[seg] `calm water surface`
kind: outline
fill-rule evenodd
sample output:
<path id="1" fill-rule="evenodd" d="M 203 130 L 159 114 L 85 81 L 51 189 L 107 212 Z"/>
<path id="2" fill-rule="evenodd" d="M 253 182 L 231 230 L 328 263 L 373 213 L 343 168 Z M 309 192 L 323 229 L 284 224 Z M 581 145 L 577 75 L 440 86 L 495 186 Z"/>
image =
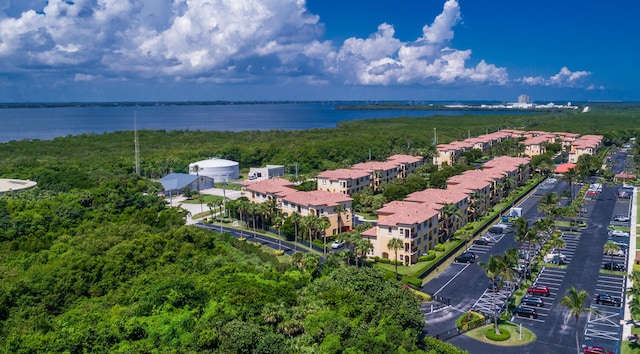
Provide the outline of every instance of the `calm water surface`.
<path id="1" fill-rule="evenodd" d="M 336 110 L 333 104 L 310 103 L 284 104 L 183 105 L 133 106 L 95 106 L 24 108 L 0 108 L 0 142 L 28 139 L 41 139 L 46 140 L 61 136 L 133 130 L 135 115 L 138 129 L 163 130 L 241 131 L 246 130 L 299 130 L 335 127 L 337 122 L 361 119 L 405 116 L 412 117 L 439 115 L 486 114 L 500 112 L 476 111 L 442 111 L 382 110 L 378 111 L 364 110 Z"/>

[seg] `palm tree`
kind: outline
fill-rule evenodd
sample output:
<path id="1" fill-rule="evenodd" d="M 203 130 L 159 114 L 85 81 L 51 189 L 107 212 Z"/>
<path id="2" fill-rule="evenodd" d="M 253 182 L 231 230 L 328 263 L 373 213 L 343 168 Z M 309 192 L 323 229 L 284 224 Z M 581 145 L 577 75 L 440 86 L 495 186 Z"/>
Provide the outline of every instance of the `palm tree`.
<path id="1" fill-rule="evenodd" d="M 500 274 L 502 272 L 504 260 L 500 255 L 490 255 L 488 263 L 478 262 L 479 266 L 484 270 L 486 274 L 489 278 L 492 285 L 496 283 L 496 279 Z M 496 334 L 500 334 L 498 323 L 498 312 L 495 307 L 495 292 L 491 297 L 492 309 L 494 317 L 494 325 Z"/>
<path id="2" fill-rule="evenodd" d="M 454 220 L 458 221 L 463 219 L 463 214 L 459 207 L 453 204 L 445 203 L 442 208 L 442 212 L 445 218 L 445 228 L 446 232 L 445 235 L 447 238 L 451 236 L 451 230 L 454 225 Z M 439 240 L 442 242 L 443 240 Z"/>
<path id="3" fill-rule="evenodd" d="M 251 205 L 247 199 L 242 199 L 242 197 L 238 204 L 237 208 L 240 219 L 240 223 L 241 237 L 243 237 L 243 230 L 244 228 L 242 224 L 243 223 L 243 219 L 242 217 L 244 213 L 248 214 L 250 206 Z"/>
<path id="4" fill-rule="evenodd" d="M 562 179 L 566 181 L 569 185 L 570 193 L 570 201 L 574 200 L 573 199 L 573 185 L 576 180 L 577 179 L 579 174 L 576 168 L 570 168 L 563 174 Z"/>
<path id="5" fill-rule="evenodd" d="M 281 248 L 281 229 L 283 225 L 284 219 L 284 218 L 281 214 L 277 214 L 277 215 L 273 217 L 273 225 L 278 231 L 278 245 L 279 243 L 278 250 L 282 249 Z"/>
<path id="6" fill-rule="evenodd" d="M 326 242 L 327 242 L 327 238 L 326 229 L 330 227 L 331 223 L 328 217 L 324 216 L 319 218 L 317 224 L 316 223 L 317 230 L 322 231 L 323 243 L 323 252 L 326 256 L 327 251 Z"/>
<path id="7" fill-rule="evenodd" d="M 561 200 L 558 194 L 554 192 L 543 195 L 538 202 L 538 210 L 544 214 L 548 217 L 554 216 L 555 211 L 558 207 L 558 202 Z"/>
<path id="8" fill-rule="evenodd" d="M 610 255 L 611 257 L 610 270 L 613 270 L 613 260 L 614 254 L 620 251 L 620 247 L 614 242 L 612 241 L 608 241 L 604 246 L 604 251 L 605 253 Z"/>
<path id="9" fill-rule="evenodd" d="M 307 231 L 307 235 L 309 238 L 309 245 L 310 251 L 313 251 L 313 245 L 312 243 L 314 234 L 317 227 L 318 219 L 319 219 L 316 215 L 310 214 L 309 215 L 302 217 L 301 224 L 305 227 Z"/>
<path id="10" fill-rule="evenodd" d="M 580 354 L 579 335 L 578 326 L 578 322 L 581 314 L 588 312 L 597 313 L 596 309 L 588 308 L 584 307 L 586 300 L 589 296 L 587 292 L 584 290 L 577 291 L 573 285 L 560 300 L 560 304 L 568 309 L 571 317 L 575 318 L 575 337 L 576 341 L 577 353 Z"/>
<path id="11" fill-rule="evenodd" d="M 390 249 L 394 251 L 395 257 L 395 271 L 396 279 L 398 279 L 398 258 L 397 256 L 398 250 L 404 247 L 404 242 L 400 239 L 395 237 L 390 240 L 389 241 L 387 245 L 388 249 Z"/>
<path id="12" fill-rule="evenodd" d="M 297 250 L 298 235 L 298 231 L 299 225 L 301 221 L 301 216 L 298 212 L 293 212 L 290 217 L 291 221 L 294 225 L 295 232 L 294 239 L 294 250 Z"/>
<path id="13" fill-rule="evenodd" d="M 206 204 L 209 209 L 210 213 L 210 216 L 212 220 L 213 223 L 214 219 L 214 214 L 213 210 L 215 205 L 214 206 L 214 201 L 212 201 Z"/>
<path id="14" fill-rule="evenodd" d="M 366 256 L 367 253 L 371 250 L 373 250 L 373 244 L 368 239 L 360 238 L 355 244 L 356 253 L 360 255 L 361 259 L 361 267 L 364 263 L 364 260 Z"/>
<path id="15" fill-rule="evenodd" d="M 342 213 L 346 212 L 346 208 L 344 205 L 340 204 L 339 204 L 334 208 L 336 215 L 337 213 L 337 218 L 338 228 L 337 232 L 338 234 L 342 233 L 342 226 L 341 228 L 342 222 Z"/>

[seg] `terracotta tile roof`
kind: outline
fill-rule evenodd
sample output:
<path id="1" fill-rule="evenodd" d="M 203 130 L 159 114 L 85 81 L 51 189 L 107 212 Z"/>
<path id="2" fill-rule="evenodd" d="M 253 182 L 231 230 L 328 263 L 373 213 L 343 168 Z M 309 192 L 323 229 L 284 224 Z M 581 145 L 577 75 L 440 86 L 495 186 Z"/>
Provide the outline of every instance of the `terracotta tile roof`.
<path id="1" fill-rule="evenodd" d="M 576 164 L 572 163 L 563 163 L 565 164 L 561 164 L 556 167 L 553 172 L 558 173 L 564 173 L 568 172 L 569 169 L 574 168 L 575 168 Z"/>
<path id="2" fill-rule="evenodd" d="M 335 181 L 342 179 L 357 179 L 370 176 L 370 174 L 368 171 L 352 169 L 338 169 L 336 170 L 325 171 L 317 175 L 318 179 L 319 178 L 327 179 Z"/>
<path id="3" fill-rule="evenodd" d="M 404 200 L 408 202 L 425 203 L 428 205 L 437 204 L 443 204 L 447 203 L 452 204 L 456 204 L 464 200 L 468 199 L 469 195 L 462 191 L 454 189 L 435 189 L 432 188 L 412 193 L 408 195 Z"/>
<path id="4" fill-rule="evenodd" d="M 503 171 L 508 172 L 516 171 L 520 165 L 525 165 L 530 162 L 530 158 L 505 156 L 501 156 L 493 159 L 485 163 L 483 166 L 484 170 L 491 169 L 495 169 Z"/>
<path id="5" fill-rule="evenodd" d="M 303 206 L 336 206 L 345 202 L 351 202 L 353 199 L 341 193 L 334 193 L 318 190 L 305 192 L 296 191 L 285 196 L 282 200 L 295 204 Z"/>
<path id="6" fill-rule="evenodd" d="M 448 189 L 453 189 L 462 191 L 463 190 L 468 190 L 472 191 L 481 190 L 486 188 L 490 186 L 492 182 L 491 181 L 474 179 L 468 179 L 458 179 L 451 181 L 451 179 L 447 180 Z"/>
<path id="7" fill-rule="evenodd" d="M 520 143 L 520 144 L 527 145 L 538 145 L 544 143 L 546 143 L 548 140 L 548 136 L 544 136 L 541 135 L 530 138 L 529 138 L 521 142 Z"/>
<path id="8" fill-rule="evenodd" d="M 258 193 L 269 194 L 284 196 L 291 193 L 296 191 L 292 182 L 279 178 L 275 178 L 271 179 L 264 179 L 266 180 L 244 182 L 242 185 L 244 186 L 246 190 Z"/>
<path id="9" fill-rule="evenodd" d="M 378 161 L 371 161 L 357 164 L 352 166 L 352 169 L 370 171 L 386 170 L 390 170 L 398 168 L 398 164 L 394 162 L 386 161 L 382 162 Z"/>
<path id="10" fill-rule="evenodd" d="M 378 225 L 393 226 L 419 224 L 434 217 L 438 216 L 439 211 L 426 205 L 422 204 L 398 201 L 387 203 L 382 209 L 378 210 L 378 214 L 384 214 L 379 216 Z"/>
<path id="11" fill-rule="evenodd" d="M 425 159 L 424 158 L 420 156 L 407 155 L 399 154 L 398 154 L 390 156 L 387 160 L 389 161 L 401 163 L 416 163 L 421 162 Z"/>
<path id="12" fill-rule="evenodd" d="M 363 232 L 359 233 L 362 235 L 360 236 L 371 237 L 377 237 L 377 231 L 378 227 L 373 227 L 369 229 L 368 229 Z"/>

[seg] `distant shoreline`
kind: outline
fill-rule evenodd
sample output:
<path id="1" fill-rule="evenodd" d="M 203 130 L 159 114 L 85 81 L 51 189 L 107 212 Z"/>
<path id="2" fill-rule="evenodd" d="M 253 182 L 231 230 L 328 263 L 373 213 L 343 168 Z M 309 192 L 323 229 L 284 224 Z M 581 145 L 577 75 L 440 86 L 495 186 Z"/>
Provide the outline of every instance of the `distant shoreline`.
<path id="1" fill-rule="evenodd" d="M 302 104 L 319 104 L 335 106 L 335 110 L 421 110 L 425 111 L 436 110 L 470 110 L 474 111 L 481 110 L 501 110 L 542 112 L 552 110 L 545 108 L 494 108 L 482 107 L 482 105 L 495 105 L 504 104 L 504 102 L 487 100 L 487 101 L 401 101 L 392 100 L 386 101 L 356 100 L 327 100 L 305 101 L 288 100 L 276 101 L 237 101 L 220 100 L 216 101 L 133 101 L 111 102 L 0 102 L 0 108 L 34 108 L 101 107 L 126 107 L 175 106 L 254 105 L 279 105 Z M 614 105 L 639 103 L 631 101 L 595 101 L 581 102 L 575 101 L 576 106 L 587 105 Z"/>

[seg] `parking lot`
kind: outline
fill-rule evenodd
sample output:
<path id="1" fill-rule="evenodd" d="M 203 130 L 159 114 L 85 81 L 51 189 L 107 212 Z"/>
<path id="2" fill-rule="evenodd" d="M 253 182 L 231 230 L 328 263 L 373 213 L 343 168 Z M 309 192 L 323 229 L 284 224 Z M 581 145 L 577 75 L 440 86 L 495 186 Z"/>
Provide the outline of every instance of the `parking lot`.
<path id="1" fill-rule="evenodd" d="M 535 318 L 518 316 L 512 316 L 512 321 L 516 321 L 520 323 L 533 322 L 544 323 L 550 313 L 555 302 L 558 297 L 560 288 L 563 282 L 566 272 L 564 269 L 551 268 L 543 267 L 541 270 L 533 285 L 546 286 L 549 288 L 549 296 L 542 297 L 545 305 L 541 307 L 537 306 L 535 307 L 524 304 L 519 305 L 526 308 L 534 308 L 537 312 L 537 319 Z"/>
<path id="2" fill-rule="evenodd" d="M 597 280 L 596 292 L 592 298 L 591 308 L 595 311 L 588 314 L 584 335 L 584 341 L 586 345 L 600 346 L 616 352 L 620 342 L 621 336 L 621 328 L 620 323 L 623 318 L 624 294 L 626 283 L 626 278 L 621 275 L 612 275 L 600 273 Z M 597 294 L 607 294 L 621 301 L 618 305 L 612 304 L 598 303 L 597 298 Z"/>

